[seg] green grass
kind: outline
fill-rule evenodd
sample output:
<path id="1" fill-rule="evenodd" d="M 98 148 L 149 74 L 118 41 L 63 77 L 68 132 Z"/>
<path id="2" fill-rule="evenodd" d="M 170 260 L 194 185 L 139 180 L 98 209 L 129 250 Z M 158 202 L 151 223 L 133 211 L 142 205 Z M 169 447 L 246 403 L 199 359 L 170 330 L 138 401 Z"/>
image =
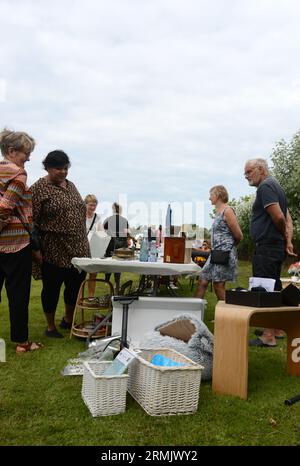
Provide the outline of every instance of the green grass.
<path id="1" fill-rule="evenodd" d="M 2 292 L 1 315 L 1 328 L 0 335 L 7 341 L 7 362 L 0 365 L 0 445 L 116 445 L 120 446 L 181 445 L 189 446 L 216 445 L 300 445 L 300 403 L 288 407 L 284 405 L 284 399 L 300 393 L 299 378 L 286 376 L 286 365 L 285 340 L 279 343 L 278 347 L 272 350 L 257 348 L 250 349 L 249 360 L 249 397 L 247 401 L 233 397 L 216 395 L 211 391 L 211 382 L 201 382 L 198 412 L 194 415 L 162 417 L 160 418 L 148 416 L 138 404 L 128 395 L 126 413 L 117 416 L 93 418 L 81 399 L 81 377 L 63 377 L 60 373 L 69 358 L 76 357 L 85 347 L 84 341 L 76 338 L 69 339 L 66 332 L 63 340 L 51 340 L 43 336 L 45 324 L 40 302 L 40 282 L 33 281 L 30 309 L 30 338 L 45 343 L 45 347 L 40 351 L 16 355 L 14 346 L 9 340 L 9 325 L 7 304 L 4 291 Z M 206 296 L 208 303 L 205 314 L 205 321 L 209 328 L 213 331 L 214 308 L 216 301 L 215 297 L 209 290 Z M 239 285 L 246 286 L 250 272 L 250 265 L 245 262 L 240 264 Z M 180 281 L 182 285 L 178 293 L 182 296 L 192 296 L 188 279 Z M 61 300 L 57 312 L 57 323 L 63 314 L 63 306 Z M 128 274 L 124 274 L 123 281 L 133 277 Z"/>

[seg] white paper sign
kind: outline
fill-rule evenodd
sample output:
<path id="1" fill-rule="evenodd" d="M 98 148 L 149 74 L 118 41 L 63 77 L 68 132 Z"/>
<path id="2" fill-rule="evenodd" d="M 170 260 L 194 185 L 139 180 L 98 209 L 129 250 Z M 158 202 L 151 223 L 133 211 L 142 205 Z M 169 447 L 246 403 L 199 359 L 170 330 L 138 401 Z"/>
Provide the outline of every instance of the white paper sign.
<path id="1" fill-rule="evenodd" d="M 111 376 L 120 375 L 124 373 L 129 365 L 136 356 L 136 355 L 133 351 L 126 348 L 123 348 L 107 369 L 103 372 L 102 376 Z"/>
<path id="2" fill-rule="evenodd" d="M 123 348 L 117 356 L 116 359 L 120 360 L 124 365 L 128 366 L 132 360 L 136 357 L 136 353 L 132 350 L 126 349 L 128 348 Z"/>
<path id="3" fill-rule="evenodd" d="M 258 277 L 250 277 L 249 280 L 249 289 L 250 291 L 253 287 L 257 287 L 259 286 L 265 288 L 267 292 L 273 292 L 274 290 L 275 285 L 276 281 L 275 279 Z"/>

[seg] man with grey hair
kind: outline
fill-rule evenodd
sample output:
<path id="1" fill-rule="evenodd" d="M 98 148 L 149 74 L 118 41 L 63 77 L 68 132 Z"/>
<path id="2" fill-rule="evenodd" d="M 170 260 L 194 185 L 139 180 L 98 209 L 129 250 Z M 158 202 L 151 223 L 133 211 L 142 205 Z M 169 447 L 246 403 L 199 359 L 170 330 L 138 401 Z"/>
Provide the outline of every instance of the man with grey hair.
<path id="1" fill-rule="evenodd" d="M 245 176 L 248 181 L 249 185 L 257 187 L 256 197 L 252 209 L 252 215 L 250 227 L 250 233 L 255 246 L 252 262 L 253 276 L 267 278 L 272 278 L 276 280 L 275 285 L 275 290 L 281 290 L 282 286 L 280 278 L 282 263 L 287 255 L 295 256 L 292 243 L 293 229 L 292 220 L 287 207 L 287 200 L 284 191 L 275 178 L 270 176 L 267 161 L 260 158 L 248 160 L 245 165 Z M 266 329 L 255 332 L 260 337 L 249 341 L 250 346 L 271 347 L 276 347 L 276 338 L 282 337 L 281 331 L 273 329 Z"/>

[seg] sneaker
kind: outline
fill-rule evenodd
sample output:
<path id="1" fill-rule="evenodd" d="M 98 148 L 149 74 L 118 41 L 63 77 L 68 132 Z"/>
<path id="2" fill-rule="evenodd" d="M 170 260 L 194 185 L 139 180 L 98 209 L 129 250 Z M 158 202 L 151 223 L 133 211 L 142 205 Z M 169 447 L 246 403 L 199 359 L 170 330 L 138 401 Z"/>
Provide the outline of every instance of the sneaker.
<path id="1" fill-rule="evenodd" d="M 63 336 L 59 331 L 58 333 L 57 329 L 51 330 L 49 330 L 46 328 L 44 335 L 51 338 L 63 338 Z"/>
<path id="2" fill-rule="evenodd" d="M 72 325 L 72 322 L 66 322 L 64 318 L 65 317 L 63 317 L 59 325 L 60 328 L 65 329 L 71 329 Z"/>

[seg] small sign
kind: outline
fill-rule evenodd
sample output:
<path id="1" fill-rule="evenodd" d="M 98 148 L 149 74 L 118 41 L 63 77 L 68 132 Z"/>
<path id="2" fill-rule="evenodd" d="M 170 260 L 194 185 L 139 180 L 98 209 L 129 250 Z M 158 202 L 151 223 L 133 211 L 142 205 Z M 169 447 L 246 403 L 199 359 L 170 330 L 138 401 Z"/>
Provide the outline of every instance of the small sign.
<path id="1" fill-rule="evenodd" d="M 135 352 L 126 348 L 123 348 L 118 355 L 113 361 L 108 368 L 104 371 L 102 375 L 122 375 L 136 356 Z"/>

